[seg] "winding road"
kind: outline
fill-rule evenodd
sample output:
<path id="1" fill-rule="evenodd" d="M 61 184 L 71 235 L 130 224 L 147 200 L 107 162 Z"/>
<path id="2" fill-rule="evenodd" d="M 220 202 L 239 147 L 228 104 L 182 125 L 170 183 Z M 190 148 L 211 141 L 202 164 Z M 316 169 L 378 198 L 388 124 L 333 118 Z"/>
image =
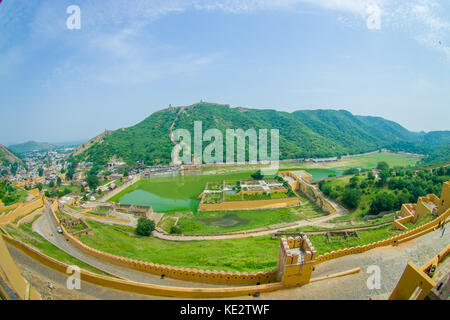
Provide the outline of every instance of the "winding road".
<path id="1" fill-rule="evenodd" d="M 157 275 L 140 271 L 133 269 L 120 266 L 107 262 L 85 253 L 68 241 L 63 235 L 58 233 L 56 222 L 51 215 L 49 208 L 50 204 L 48 204 L 44 211 L 44 214 L 33 225 L 33 230 L 64 252 L 85 263 L 106 273 L 108 273 L 119 278 L 123 278 L 137 282 L 147 283 L 161 285 L 181 287 L 225 287 L 226 285 L 203 283 L 197 283 L 164 277 L 164 279 Z"/>

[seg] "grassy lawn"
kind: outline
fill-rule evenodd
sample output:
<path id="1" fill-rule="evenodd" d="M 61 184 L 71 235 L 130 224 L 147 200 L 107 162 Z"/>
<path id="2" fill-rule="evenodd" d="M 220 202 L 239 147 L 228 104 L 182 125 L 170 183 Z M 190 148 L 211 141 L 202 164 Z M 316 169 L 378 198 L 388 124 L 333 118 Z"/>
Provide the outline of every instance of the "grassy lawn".
<path id="1" fill-rule="evenodd" d="M 207 204 L 211 204 L 220 203 L 222 200 L 222 194 L 221 192 L 219 193 L 207 193 L 205 194 L 203 199 L 203 203 Z"/>
<path id="2" fill-rule="evenodd" d="M 235 194 L 233 195 L 225 195 L 225 201 L 242 201 L 242 196 L 244 195 L 240 194 Z"/>
<path id="3" fill-rule="evenodd" d="M 270 236 L 251 238 L 214 241 L 171 242 L 150 237 L 140 238 L 131 236 L 127 233 L 134 233 L 134 228 L 119 226 L 110 226 L 90 221 L 88 223 L 94 231 L 94 236 L 82 235 L 79 239 L 88 246 L 113 254 L 149 262 L 174 266 L 196 268 L 200 269 L 251 272 L 270 270 L 276 268 L 279 244 L 279 240 L 271 240 Z"/>
<path id="4" fill-rule="evenodd" d="M 61 262 L 65 263 L 69 265 L 75 265 L 81 268 L 94 273 L 104 275 L 109 275 L 93 267 L 82 262 L 66 253 L 55 246 L 46 240 L 41 236 L 37 233 L 33 232 L 31 228 L 32 224 L 38 217 L 36 217 L 32 222 L 23 224 L 18 228 L 13 227 L 10 225 L 4 227 L 9 234 L 16 239 L 33 247 L 37 249 L 44 254 Z"/>
<path id="5" fill-rule="evenodd" d="M 176 217 L 174 216 L 169 216 L 165 215 L 160 221 L 157 226 L 167 232 L 170 232 L 171 227 L 175 225 L 176 221 Z"/>
<path id="6" fill-rule="evenodd" d="M 214 270 L 252 272 L 270 270 L 276 267 L 280 239 L 271 240 L 271 236 L 254 237 L 242 239 L 234 239 L 215 241 L 202 241 L 176 242 L 166 241 L 150 237 L 142 238 L 129 236 L 134 232 L 134 228 L 119 226 L 110 226 L 90 221 L 88 223 L 94 231 L 94 236 L 84 235 L 80 236 L 80 240 L 88 246 L 116 255 L 154 263 L 183 267 Z M 309 236 L 319 255 L 336 250 L 367 244 L 391 237 L 401 232 L 399 231 L 392 231 L 390 225 L 377 229 L 358 232 L 359 238 L 353 237 L 346 238 L 338 236 L 333 236 L 330 243 L 327 243 L 325 235 Z"/>
<path id="7" fill-rule="evenodd" d="M 292 162 L 280 163 L 280 168 L 298 167 L 302 167 L 307 169 L 312 168 L 324 168 L 335 169 L 339 171 L 343 171 L 350 168 L 375 168 L 378 162 L 382 161 L 386 161 L 390 167 L 399 166 L 413 166 L 422 158 L 414 156 L 398 154 L 386 152 L 383 152 L 375 154 L 346 158 L 333 162 L 315 163 L 304 163 Z"/>
<path id="8" fill-rule="evenodd" d="M 103 208 L 99 208 L 97 209 L 93 212 L 91 213 L 96 214 L 96 213 L 102 215 L 103 215 L 107 214 L 110 210 L 111 209 Z"/>
<path id="9" fill-rule="evenodd" d="M 349 237 L 346 239 L 342 236 L 332 236 L 331 241 L 327 244 L 326 235 L 312 235 L 308 237 L 311 241 L 318 255 L 341 249 L 359 246 L 368 244 L 392 237 L 401 231 L 392 231 L 390 225 L 372 230 L 358 231 L 359 238 L 357 237 Z"/>
<path id="10" fill-rule="evenodd" d="M 179 217 L 178 225 L 184 234 L 215 234 L 255 229 L 270 226 L 281 224 L 285 224 L 300 220 L 322 216 L 323 212 L 310 202 L 304 199 L 301 206 L 289 208 L 243 211 L 226 211 L 200 212 L 195 215 L 189 213 L 181 214 L 165 214 L 166 217 Z"/>
<path id="11" fill-rule="evenodd" d="M 71 209 L 76 212 L 80 212 L 85 210 L 84 209 L 77 207 L 71 205 L 65 204 L 65 206 L 70 208 Z"/>

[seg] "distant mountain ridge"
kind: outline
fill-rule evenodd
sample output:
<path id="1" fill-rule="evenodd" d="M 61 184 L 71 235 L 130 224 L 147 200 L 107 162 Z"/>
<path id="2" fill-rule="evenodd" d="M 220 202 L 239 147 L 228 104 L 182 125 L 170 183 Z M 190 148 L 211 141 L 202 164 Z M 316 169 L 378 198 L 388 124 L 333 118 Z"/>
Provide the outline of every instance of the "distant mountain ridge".
<path id="1" fill-rule="evenodd" d="M 45 142 L 28 141 L 24 143 L 11 145 L 8 148 L 12 151 L 18 154 L 21 154 L 31 152 L 42 152 L 49 151 L 55 148 L 55 146 L 49 143 Z"/>
<path id="2" fill-rule="evenodd" d="M 173 145 L 169 138 L 170 127 L 177 117 L 173 129 L 183 128 L 189 130 L 193 136 L 194 121 L 203 121 L 203 131 L 213 128 L 219 129 L 225 136 L 225 129 L 280 129 L 280 159 L 327 157 L 368 152 L 383 148 L 413 152 L 431 153 L 430 147 L 446 150 L 446 143 L 450 141 L 450 131 L 439 131 L 427 133 L 411 132 L 395 122 L 378 117 L 358 116 L 344 110 L 300 110 L 291 113 L 264 109 L 233 108 L 229 106 L 209 103 L 199 103 L 188 107 L 172 107 L 154 113 L 136 125 L 103 134 L 100 139 L 95 139 L 74 155 L 73 161 L 91 161 L 99 165 L 104 165 L 113 157 L 120 158 L 129 163 L 141 161 L 148 165 L 170 163 Z M 204 142 L 204 147 L 209 144 Z"/>

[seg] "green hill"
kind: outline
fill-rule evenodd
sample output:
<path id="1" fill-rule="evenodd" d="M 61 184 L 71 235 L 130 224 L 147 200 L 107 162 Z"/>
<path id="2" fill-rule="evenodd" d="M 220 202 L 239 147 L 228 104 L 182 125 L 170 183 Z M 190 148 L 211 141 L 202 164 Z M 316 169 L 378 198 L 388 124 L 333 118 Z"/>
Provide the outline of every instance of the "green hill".
<path id="1" fill-rule="evenodd" d="M 174 128 L 188 129 L 193 136 L 194 121 L 203 121 L 203 131 L 212 128 L 217 128 L 225 134 L 225 129 L 280 129 L 280 159 L 321 157 L 325 157 L 368 152 L 383 148 L 393 148 L 394 150 L 430 152 L 430 140 L 435 148 L 442 146 L 450 135 L 449 131 L 428 134 L 411 132 L 394 122 L 377 117 L 356 116 L 345 110 L 302 110 L 291 113 L 272 110 L 264 110 L 240 108 L 232 108 L 226 105 L 200 103 L 189 107 L 184 107 L 181 112 L 179 106 L 156 112 L 134 126 L 106 133 L 98 142 L 92 144 L 81 152 L 76 152 L 75 161 L 91 161 L 99 165 L 105 165 L 109 159 L 115 156 L 131 163 L 143 160 L 146 165 L 169 164 L 173 145 L 169 138 L 170 127 L 178 115 Z"/>
<path id="2" fill-rule="evenodd" d="M 54 146 L 48 143 L 44 142 L 43 143 L 41 142 L 30 141 L 20 144 L 10 145 L 8 148 L 12 151 L 18 154 L 21 154 L 29 152 L 43 152 L 53 150 Z"/>

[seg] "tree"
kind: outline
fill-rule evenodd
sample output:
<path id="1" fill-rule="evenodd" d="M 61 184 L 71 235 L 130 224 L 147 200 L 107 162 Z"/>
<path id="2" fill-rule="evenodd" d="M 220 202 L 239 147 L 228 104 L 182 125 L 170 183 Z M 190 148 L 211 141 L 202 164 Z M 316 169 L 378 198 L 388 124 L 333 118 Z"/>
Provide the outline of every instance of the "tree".
<path id="1" fill-rule="evenodd" d="M 361 191 L 357 189 L 346 189 L 343 194 L 342 201 L 345 207 L 352 209 L 357 208 L 361 200 Z"/>
<path id="2" fill-rule="evenodd" d="M 379 184 L 380 186 L 384 186 L 386 184 L 387 180 L 390 176 L 390 174 L 389 170 L 384 170 L 380 171 L 379 175 L 380 179 Z"/>
<path id="3" fill-rule="evenodd" d="M 343 174 L 346 175 L 357 175 L 359 174 L 359 170 L 356 168 L 350 168 L 346 170 L 345 170 Z"/>
<path id="4" fill-rule="evenodd" d="M 97 175 L 91 174 L 86 178 L 86 182 L 88 183 L 89 187 L 91 190 L 95 190 L 99 184 L 99 181 Z"/>
<path id="5" fill-rule="evenodd" d="M 389 168 L 389 166 L 387 162 L 383 161 L 379 162 L 378 161 L 377 168 L 377 169 L 382 170 L 388 170 Z"/>
<path id="6" fill-rule="evenodd" d="M 43 170 L 44 172 L 43 168 L 38 168 L 38 173 L 39 177 L 42 177 L 43 175 Z"/>
<path id="7" fill-rule="evenodd" d="M 358 186 L 359 180 L 360 180 L 358 176 L 353 176 L 350 180 L 350 187 L 354 188 Z"/>
<path id="8" fill-rule="evenodd" d="M 398 204 L 397 201 L 396 197 L 392 194 L 387 192 L 382 192 L 384 193 L 379 193 L 372 202 L 370 207 L 369 212 L 372 215 L 376 215 L 381 212 L 390 211 L 394 210 Z"/>
<path id="9" fill-rule="evenodd" d="M 368 175 L 368 179 L 370 180 L 374 180 L 375 178 L 375 174 L 374 176 L 373 172 L 369 172 Z"/>
<path id="10" fill-rule="evenodd" d="M 51 180 L 49 184 L 49 187 L 51 188 L 55 187 L 53 186 L 55 185 L 53 180 Z"/>
<path id="11" fill-rule="evenodd" d="M 138 223 L 136 229 L 136 233 L 137 235 L 146 236 L 150 236 L 154 229 L 155 229 L 155 225 L 154 221 L 148 219 L 143 217 L 141 217 L 140 219 L 139 217 Z"/>
<path id="12" fill-rule="evenodd" d="M 261 170 L 258 170 L 258 171 L 252 174 L 251 175 L 252 178 L 256 180 L 262 180 L 263 178 L 263 174 L 262 176 Z"/>
<path id="13" fill-rule="evenodd" d="M 360 188 L 363 189 L 367 188 L 368 187 L 368 183 L 366 179 L 364 180 L 360 183 Z"/>
<path id="14" fill-rule="evenodd" d="M 57 185 L 60 186 L 62 181 L 61 182 L 61 178 L 59 176 L 57 179 Z"/>
<path id="15" fill-rule="evenodd" d="M 13 176 L 14 175 L 17 173 L 18 167 L 19 166 L 17 162 L 15 164 L 14 162 L 11 166 L 10 170 Z"/>
<path id="16" fill-rule="evenodd" d="M 73 167 L 71 166 L 70 166 L 67 171 L 66 175 L 67 179 L 71 180 L 73 179 L 74 171 Z"/>
<path id="17" fill-rule="evenodd" d="M 43 187 L 41 183 L 39 183 L 35 186 L 37 187 L 39 191 L 42 191 Z"/>

